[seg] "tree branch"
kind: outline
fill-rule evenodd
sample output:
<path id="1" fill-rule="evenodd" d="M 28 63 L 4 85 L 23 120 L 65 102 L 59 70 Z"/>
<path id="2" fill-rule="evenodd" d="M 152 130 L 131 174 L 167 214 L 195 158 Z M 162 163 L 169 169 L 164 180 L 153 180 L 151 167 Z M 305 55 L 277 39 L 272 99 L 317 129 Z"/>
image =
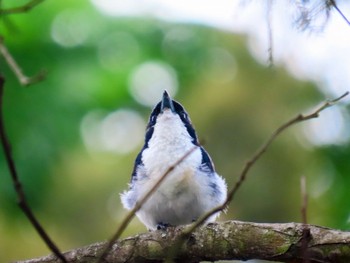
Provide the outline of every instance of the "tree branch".
<path id="1" fill-rule="evenodd" d="M 46 74 L 47 73 L 43 70 L 39 72 L 39 73 L 32 77 L 29 77 L 23 74 L 22 70 L 10 53 L 5 45 L 2 37 L 0 35 L 0 53 L 4 58 L 9 66 L 16 76 L 18 80 L 22 86 L 27 86 L 41 81 L 45 78 Z"/>
<path id="2" fill-rule="evenodd" d="M 249 171 L 260 158 L 267 150 L 272 143 L 283 131 L 296 124 L 302 122 L 319 117 L 320 112 L 332 106 L 341 100 L 349 94 L 348 91 L 339 97 L 335 99 L 326 101 L 313 112 L 307 115 L 299 114 L 282 125 L 276 129 L 268 139 L 255 153 L 245 164 L 241 172 L 238 180 L 231 190 L 228 193 L 226 200 L 222 205 L 215 208 L 210 211 L 201 217 L 189 227 L 184 233 L 186 235 L 185 238 L 199 226 L 205 222 L 209 217 L 217 212 L 224 210 L 231 202 L 239 189 L 246 178 Z M 181 242 L 181 240 L 178 241 Z"/>
<path id="3" fill-rule="evenodd" d="M 349 20 L 345 15 L 339 8 L 335 1 L 336 0 L 328 0 L 330 5 L 334 7 L 337 12 L 339 13 L 346 23 L 350 26 L 350 22 Z"/>
<path id="4" fill-rule="evenodd" d="M 310 229 L 308 228 L 307 221 L 307 207 L 308 197 L 306 189 L 306 180 L 305 176 L 302 176 L 300 181 L 301 185 L 301 197 L 302 201 L 301 206 L 301 214 L 303 226 L 302 241 L 302 247 L 303 263 L 308 263 L 310 262 L 309 257 L 307 253 L 307 248 L 308 244 L 310 241 Z"/>
<path id="5" fill-rule="evenodd" d="M 272 12 L 273 6 L 273 0 L 268 0 L 267 5 L 266 15 L 267 25 L 268 43 L 268 62 L 270 67 L 272 67 L 274 64 L 274 59 L 273 52 L 274 54 L 273 47 L 273 33 L 272 22 L 273 16 Z"/>
<path id="6" fill-rule="evenodd" d="M 235 221 L 229 221 L 220 223 L 210 224 L 196 230 L 182 247 L 176 259 L 179 262 L 195 262 L 202 261 L 262 259 L 271 261 L 294 262 L 303 262 L 302 240 L 304 224 L 293 223 L 277 224 L 264 224 Z M 106 263 L 131 262 L 146 263 L 160 262 L 167 258 L 169 252 L 174 244 L 183 233 L 184 227 L 173 228 L 166 232 L 162 231 L 156 231 L 141 234 L 118 241 L 114 245 L 108 256 L 102 261 Z M 306 253 L 310 262 L 334 262 L 341 263 L 350 262 L 350 232 L 340 231 L 312 225 L 308 225 L 310 232 L 310 240 L 307 245 Z M 64 254 L 68 261 L 76 263 L 95 262 L 105 247 L 106 243 L 96 243 L 91 245 L 70 251 Z M 23 261 L 17 263 L 58 263 L 57 258 L 52 255 L 46 257 Z"/>
<path id="7" fill-rule="evenodd" d="M 0 137 L 4 152 L 6 160 L 11 176 L 12 180 L 18 199 L 18 204 L 30 222 L 51 251 L 57 255 L 61 262 L 66 262 L 65 258 L 57 247 L 50 238 L 44 229 L 34 215 L 31 209 L 26 200 L 22 185 L 19 179 L 14 160 L 13 159 L 11 151 L 11 147 L 5 131 L 4 123 L 3 118 L 3 97 L 4 85 L 5 79 L 0 75 Z"/>
<path id="8" fill-rule="evenodd" d="M 16 7 L 5 9 L 0 8 L 0 15 L 8 15 L 13 14 L 24 13 L 29 11 L 44 1 L 46 0 L 32 0 L 28 2 L 28 3 L 18 7 Z"/>

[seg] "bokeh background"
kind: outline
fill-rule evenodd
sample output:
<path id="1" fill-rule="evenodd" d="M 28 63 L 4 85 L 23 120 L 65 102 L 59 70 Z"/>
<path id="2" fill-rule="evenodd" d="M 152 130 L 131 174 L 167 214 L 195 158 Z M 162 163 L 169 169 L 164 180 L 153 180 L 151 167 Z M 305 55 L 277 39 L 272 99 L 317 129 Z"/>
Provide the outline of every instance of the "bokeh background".
<path id="1" fill-rule="evenodd" d="M 350 47 L 349 28 L 339 15 L 332 13 L 326 26 L 322 11 L 318 14 L 321 18 L 304 31 L 298 27 L 294 13 L 283 15 L 291 1 L 271 7 L 254 2 L 225 7 L 233 1 L 220 1 L 213 6 L 211 1 L 189 1 L 181 6 L 171 6 L 155 1 L 125 1 L 94 1 L 77 0 L 73 1 L 45 1 L 27 13 L 0 17 L 0 31 L 9 50 L 27 75 L 33 75 L 44 68 L 48 73 L 45 80 L 30 87 L 21 87 L 4 60 L 0 60 L 1 73 L 6 79 L 4 106 L 6 126 L 12 145 L 13 153 L 29 203 L 42 224 L 60 248 L 66 250 L 107 239 L 114 233 L 126 212 L 120 204 L 119 194 L 127 188 L 135 157 L 142 145 L 145 127 L 149 113 L 165 89 L 185 106 L 205 147 L 214 160 L 217 172 L 225 177 L 229 187 L 233 186 L 245 162 L 279 125 L 299 113 L 308 113 L 328 97 L 339 96 L 350 85 L 348 57 L 343 53 Z M 300 176 L 306 176 L 309 197 L 308 216 L 309 223 L 346 230 L 350 230 L 350 186 L 349 99 L 323 112 L 319 119 L 297 125 L 284 133 L 253 168 L 233 201 L 227 214 L 221 216 L 220 221 L 232 219 L 259 222 L 301 222 Z M 1 151 L 0 156 L 0 263 L 46 255 L 49 251 L 17 206 L 17 198 Z M 273 30 L 274 66 L 268 64 L 268 35 L 266 20 L 270 20 Z M 135 218 L 123 236 L 147 231 Z M 27 1 L 4 1 L 0 2 L 2 8 L 20 5 Z M 345 10 L 350 12 L 349 5 L 344 4 Z"/>

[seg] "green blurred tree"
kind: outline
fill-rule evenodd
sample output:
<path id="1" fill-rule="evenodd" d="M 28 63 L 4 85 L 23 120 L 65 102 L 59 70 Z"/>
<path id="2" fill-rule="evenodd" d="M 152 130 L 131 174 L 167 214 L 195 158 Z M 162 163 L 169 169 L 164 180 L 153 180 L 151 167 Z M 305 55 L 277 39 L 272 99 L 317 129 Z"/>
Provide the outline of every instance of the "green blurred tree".
<path id="1" fill-rule="evenodd" d="M 130 91 L 130 80 L 133 70 L 143 62 L 160 60 L 175 69 L 180 89 L 177 97 L 188 110 L 200 137 L 206 140 L 205 146 L 213 158 L 218 172 L 226 178 L 229 185 L 233 185 L 244 162 L 280 123 L 320 101 L 322 96 L 313 83 L 299 81 L 293 78 L 282 68 L 269 69 L 255 61 L 246 49 L 244 36 L 237 36 L 215 29 L 196 25 L 167 23 L 153 19 L 105 17 L 98 13 L 91 4 L 77 0 L 68 4 L 64 1 L 44 1 L 26 14 L 10 16 L 1 15 L 0 31 L 9 50 L 27 75 L 34 75 L 43 68 L 48 72 L 45 80 L 29 88 L 22 88 L 4 60 L 0 60 L 0 68 L 7 81 L 4 100 L 5 118 L 21 180 L 31 205 L 45 226 L 64 250 L 109 237 L 124 215 L 118 195 L 127 185 L 137 149 L 127 154 L 89 150 L 84 143 L 80 126 L 88 113 L 98 111 L 109 113 L 121 108 L 131 108 L 136 110 L 146 119 L 151 109 L 138 103 Z M 259 222 L 279 222 L 300 221 L 299 178 L 306 173 L 309 182 L 319 185 L 319 171 L 323 171 L 330 185 L 319 196 L 311 197 L 309 211 L 310 215 L 309 222 L 341 229 L 349 229 L 349 166 L 347 161 L 350 155 L 349 145 L 338 145 L 308 148 L 300 138 L 300 130 L 294 128 L 277 141 L 269 152 L 256 166 L 223 219 L 238 219 Z M 16 199 L 3 157 L 0 153 L 0 228 L 3 233 L 0 242 L 0 262 L 37 256 L 47 253 L 47 249 L 38 238 L 15 204 Z M 112 57 L 100 53 L 111 40 L 119 52 Z M 127 235 L 145 230 L 135 219 Z M 26 1 L 0 1 L 3 9 L 22 4 Z"/>

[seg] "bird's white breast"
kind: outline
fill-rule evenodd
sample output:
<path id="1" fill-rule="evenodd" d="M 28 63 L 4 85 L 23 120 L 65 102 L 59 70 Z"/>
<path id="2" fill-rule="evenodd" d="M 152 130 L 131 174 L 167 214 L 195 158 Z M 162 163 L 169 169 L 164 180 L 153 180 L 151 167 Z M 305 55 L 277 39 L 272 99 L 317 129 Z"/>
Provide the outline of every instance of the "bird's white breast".
<path id="1" fill-rule="evenodd" d="M 125 207 L 131 209 L 134 204 L 142 199 L 167 171 L 170 167 L 174 167 L 161 184 L 136 214 L 145 225 L 150 229 L 156 229 L 157 224 L 164 223 L 175 225 L 188 224 L 210 209 L 222 203 L 226 197 L 226 185 L 223 179 L 215 173 L 210 175 L 206 172 L 200 169 L 202 161 L 202 153 L 200 147 L 193 144 L 193 139 L 189 134 L 185 126 L 178 115 L 173 113 L 169 110 L 164 110 L 164 112 L 158 116 L 157 121 L 153 128 L 153 133 L 148 143 L 148 147 L 143 150 L 141 159 L 142 165 L 137 166 L 136 177 L 130 190 L 122 195 L 122 200 Z M 193 149 L 193 147 L 198 147 L 180 163 L 176 164 L 184 155 Z M 215 183 L 215 196 L 212 195 L 213 191 L 212 183 Z M 214 214 L 208 221 L 214 220 L 218 214 Z"/>
<path id="2" fill-rule="evenodd" d="M 156 183 L 163 174 L 173 165 L 184 156 L 187 152 L 191 151 L 194 145 L 191 141 L 191 138 L 178 115 L 174 114 L 170 111 L 166 110 L 158 119 L 157 123 L 154 127 L 154 131 L 152 137 L 148 143 L 148 148 L 144 150 L 142 160 L 146 174 L 148 175 L 147 186 L 151 187 L 152 184 Z M 170 188 L 181 187 L 183 184 L 190 183 L 197 168 L 200 166 L 202 157 L 198 146 L 198 149 L 191 153 L 185 160 L 175 167 L 173 171 L 169 173 L 160 190 L 164 190 Z"/>

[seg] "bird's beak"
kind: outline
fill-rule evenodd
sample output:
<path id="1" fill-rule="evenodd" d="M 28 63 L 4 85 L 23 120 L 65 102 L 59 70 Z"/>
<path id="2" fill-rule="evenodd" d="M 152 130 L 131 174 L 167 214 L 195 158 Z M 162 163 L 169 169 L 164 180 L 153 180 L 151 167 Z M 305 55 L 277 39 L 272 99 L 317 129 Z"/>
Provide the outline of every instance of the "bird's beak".
<path id="1" fill-rule="evenodd" d="M 172 100 L 166 90 L 165 90 L 163 94 L 163 97 L 161 103 L 161 111 L 162 113 L 165 109 L 169 109 L 173 112 L 175 112 L 174 106 Z"/>

